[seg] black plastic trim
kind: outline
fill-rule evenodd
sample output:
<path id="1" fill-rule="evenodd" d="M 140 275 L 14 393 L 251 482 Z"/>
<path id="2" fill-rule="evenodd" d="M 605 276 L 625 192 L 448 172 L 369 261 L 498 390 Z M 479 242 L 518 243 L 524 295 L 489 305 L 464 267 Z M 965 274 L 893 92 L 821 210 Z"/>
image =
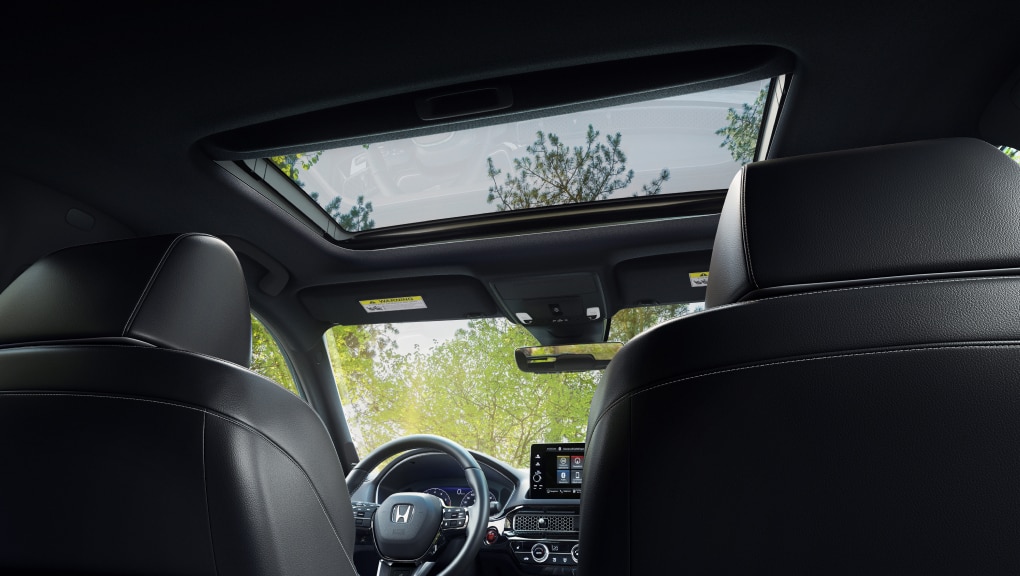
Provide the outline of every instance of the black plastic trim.
<path id="1" fill-rule="evenodd" d="M 395 226 L 355 233 L 348 239 L 333 242 L 344 248 L 366 250 L 479 238 L 494 237 L 631 222 L 717 214 L 721 212 L 726 193 L 725 189 L 712 191 L 670 194 L 661 196 L 605 200 L 591 203 L 544 207 L 517 211 L 447 219 L 418 224 Z"/>
<path id="2" fill-rule="evenodd" d="M 792 71 L 795 57 L 787 50 L 772 46 L 738 46 L 595 63 L 526 73 L 363 101 L 238 128 L 207 137 L 200 143 L 214 160 L 242 160 L 304 151 L 370 143 L 396 138 L 404 138 L 620 104 L 628 102 L 708 90 L 776 76 Z M 489 92 L 501 94 L 495 103 L 472 110 L 468 107 L 423 119 L 419 112 L 420 103 L 450 95 Z M 450 121 L 436 121 L 441 116 Z"/>

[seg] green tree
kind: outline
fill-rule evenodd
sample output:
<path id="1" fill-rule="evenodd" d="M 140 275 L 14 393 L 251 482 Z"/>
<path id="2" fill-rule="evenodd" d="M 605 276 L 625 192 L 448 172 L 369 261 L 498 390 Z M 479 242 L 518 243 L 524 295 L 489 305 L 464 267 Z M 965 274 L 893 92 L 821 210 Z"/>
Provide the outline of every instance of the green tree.
<path id="1" fill-rule="evenodd" d="M 293 180 L 299 187 L 304 188 L 306 184 L 299 177 L 302 170 L 306 171 L 311 169 L 319 160 L 323 152 L 319 151 L 310 153 L 300 153 L 270 157 L 270 161 L 279 168 L 281 172 Z"/>
<path id="2" fill-rule="evenodd" d="M 700 305 L 678 304 L 671 304 L 623 309 L 614 314 L 611 320 L 609 340 L 614 341 L 626 342 L 648 329 L 656 325 L 702 309 Z"/>
<path id="3" fill-rule="evenodd" d="M 999 149 L 1005 154 L 1016 162 L 1020 163 L 1020 153 L 1017 149 L 1006 146 L 1000 146 Z"/>
<path id="4" fill-rule="evenodd" d="M 727 118 L 728 125 L 716 131 L 716 135 L 725 136 L 720 146 L 728 149 L 734 160 L 742 165 L 753 161 L 756 153 L 760 128 L 768 91 L 767 87 L 762 89 L 752 105 L 743 104 L 740 112 L 732 108 L 728 109 Z"/>
<path id="5" fill-rule="evenodd" d="M 293 379 L 292 375 L 284 357 L 275 340 L 266 328 L 259 320 L 252 316 L 252 351 L 251 370 L 273 381 L 296 395 L 300 396 Z"/>
<path id="6" fill-rule="evenodd" d="M 399 360 L 393 341 L 398 332 L 391 324 L 376 324 L 359 326 L 335 326 L 326 332 L 326 342 L 339 395 L 358 450 L 363 454 L 383 443 L 404 434 L 402 424 L 408 391 L 401 387 L 392 373 Z"/>
<path id="7" fill-rule="evenodd" d="M 322 208 L 345 230 L 350 231 L 359 231 L 368 230 L 374 228 L 375 224 L 374 220 L 370 217 L 373 207 L 371 202 L 364 202 L 364 195 L 359 195 L 354 206 L 348 211 L 344 213 L 341 209 L 342 200 L 339 196 L 334 198 Z M 310 194 L 313 200 L 318 201 L 318 193 L 314 192 Z"/>
<path id="8" fill-rule="evenodd" d="M 361 231 L 374 228 L 375 223 L 371 216 L 373 209 L 372 202 L 364 202 L 364 196 L 358 196 L 356 202 L 348 211 L 344 212 L 341 207 L 342 200 L 338 195 L 322 207 L 345 231 Z M 310 170 L 319 160 L 324 151 L 275 156 L 270 157 L 270 161 L 285 175 L 290 178 L 300 187 L 304 190 L 306 185 L 300 178 L 301 172 Z M 319 191 L 306 191 L 310 198 L 321 205 L 319 201 Z"/>
<path id="9" fill-rule="evenodd" d="M 622 134 L 607 135 L 604 143 L 598 139 L 600 133 L 589 124 L 584 145 L 570 148 L 554 133 L 537 132 L 535 142 L 526 148 L 529 156 L 513 159 L 513 175 L 507 174 L 501 184 L 497 178 L 503 171 L 496 168 L 491 158 L 487 160 L 489 177 L 493 182 L 486 201 L 496 204 L 497 210 L 501 211 L 603 200 L 609 198 L 612 193 L 631 185 L 635 172 L 626 168 L 626 156 L 621 147 Z M 643 195 L 654 195 L 660 193 L 662 184 L 669 179 L 669 170 L 663 169 L 658 177 L 642 187 Z"/>
<path id="10" fill-rule="evenodd" d="M 430 433 L 444 436 L 520 467 L 528 466 L 530 445 L 535 442 L 576 441 L 584 438 L 591 398 L 598 381 L 598 373 L 532 374 L 520 372 L 513 359 L 512 351 L 517 347 L 537 344 L 525 329 L 503 320 L 484 319 L 471 321 L 452 338 L 427 351 L 418 349 L 402 358 L 400 368 L 395 375 L 400 380 L 399 387 L 405 391 L 400 419 L 402 433 Z"/>

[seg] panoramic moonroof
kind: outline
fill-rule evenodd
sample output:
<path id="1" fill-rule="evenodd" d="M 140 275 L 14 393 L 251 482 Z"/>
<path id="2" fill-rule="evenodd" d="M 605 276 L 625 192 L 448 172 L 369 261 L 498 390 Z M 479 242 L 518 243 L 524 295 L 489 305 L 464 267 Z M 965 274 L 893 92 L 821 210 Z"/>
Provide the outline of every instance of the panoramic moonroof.
<path id="1" fill-rule="evenodd" d="M 765 80 L 710 91 L 460 131 L 268 158 L 283 174 L 291 179 L 344 229 L 351 232 L 455 217 L 612 199 L 724 189 L 741 166 L 754 158 L 770 82 Z"/>

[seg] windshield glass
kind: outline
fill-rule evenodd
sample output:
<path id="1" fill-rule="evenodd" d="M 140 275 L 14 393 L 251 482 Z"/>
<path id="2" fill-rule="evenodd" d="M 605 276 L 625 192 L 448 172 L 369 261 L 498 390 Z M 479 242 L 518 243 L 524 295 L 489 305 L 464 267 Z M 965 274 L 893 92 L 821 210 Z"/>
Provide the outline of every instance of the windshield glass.
<path id="1" fill-rule="evenodd" d="M 696 191 L 725 189 L 740 166 L 754 159 L 770 80 L 764 80 L 709 91 L 549 117 L 417 137 L 267 158 L 348 232 L 455 217 L 538 207 Z"/>
<path id="2" fill-rule="evenodd" d="M 385 442 L 409 434 L 427 433 L 448 437 L 464 446 L 495 457 L 520 468 L 527 467 L 531 443 L 556 442 L 584 442 L 590 400 L 603 372 L 539 374 L 521 372 L 515 364 L 514 349 L 539 344 L 526 329 L 501 318 L 475 320 L 333 327 L 325 336 L 344 412 L 359 453 L 363 455 Z M 701 304 L 680 304 L 622 310 L 612 318 L 610 340 L 626 341 L 657 323 L 703 309 Z"/>

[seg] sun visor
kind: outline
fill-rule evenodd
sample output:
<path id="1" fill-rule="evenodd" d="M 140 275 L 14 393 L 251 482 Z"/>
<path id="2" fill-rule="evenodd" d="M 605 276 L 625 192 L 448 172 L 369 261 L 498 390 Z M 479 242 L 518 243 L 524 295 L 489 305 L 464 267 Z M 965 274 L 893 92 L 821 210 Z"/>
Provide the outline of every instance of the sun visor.
<path id="1" fill-rule="evenodd" d="M 492 298 L 482 284 L 473 278 L 462 276 L 434 276 L 394 280 L 326 285 L 303 290 L 299 295 L 301 302 L 316 319 L 334 324 L 350 325 L 467 319 L 500 316 L 500 312 Z"/>
<path id="2" fill-rule="evenodd" d="M 708 281 L 708 273 L 711 256 L 710 250 L 686 253 L 664 255 L 623 261 L 614 268 L 621 308 L 666 304 L 699 302 L 704 300 Z"/>

